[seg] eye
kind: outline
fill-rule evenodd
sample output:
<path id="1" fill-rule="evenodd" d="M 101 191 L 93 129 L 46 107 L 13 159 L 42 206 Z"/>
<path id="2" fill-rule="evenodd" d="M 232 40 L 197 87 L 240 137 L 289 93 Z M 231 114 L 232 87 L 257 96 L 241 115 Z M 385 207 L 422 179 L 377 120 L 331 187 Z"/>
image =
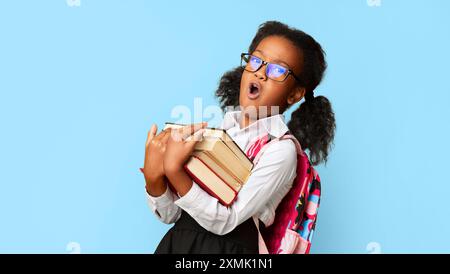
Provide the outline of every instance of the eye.
<path id="1" fill-rule="evenodd" d="M 275 72 L 279 74 L 283 73 L 283 70 L 281 68 L 277 67 L 275 68 Z"/>
<path id="2" fill-rule="evenodd" d="M 274 66 L 271 66 L 270 70 L 271 74 L 275 77 L 278 77 L 284 75 L 287 71 L 287 69 L 281 66 L 277 65 L 272 65 Z"/>
<path id="3" fill-rule="evenodd" d="M 256 57 L 252 56 L 250 58 L 250 65 L 251 65 L 253 69 L 258 69 L 262 63 L 262 60 Z"/>
<path id="4" fill-rule="evenodd" d="M 261 64 L 261 59 L 260 59 L 256 57 L 252 56 L 251 55 L 250 62 L 256 64 Z"/>

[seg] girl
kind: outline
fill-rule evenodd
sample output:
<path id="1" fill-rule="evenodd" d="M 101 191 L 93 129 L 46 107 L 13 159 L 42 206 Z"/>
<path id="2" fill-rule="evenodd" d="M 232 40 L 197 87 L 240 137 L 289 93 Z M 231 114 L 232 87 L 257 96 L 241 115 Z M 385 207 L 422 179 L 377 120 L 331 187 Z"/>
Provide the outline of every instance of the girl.
<path id="1" fill-rule="evenodd" d="M 258 253 L 258 232 L 252 216 L 259 218 L 259 226 L 263 235 L 265 227 L 272 225 L 277 206 L 290 189 L 296 176 L 297 157 L 295 145 L 291 140 L 283 140 L 270 145 L 253 169 L 251 175 L 239 193 L 237 200 L 229 207 L 224 206 L 194 183 L 183 169 L 183 165 L 188 159 L 206 123 L 186 127 L 181 130 L 173 131 L 167 130 L 156 135 L 157 129 L 154 124 L 148 134 L 146 146 L 146 156 L 143 170 L 146 181 L 146 188 L 151 209 L 163 223 L 176 223 L 165 235 L 154 253 Z M 222 107 L 239 106 L 240 110 L 226 112 L 221 126 L 244 151 L 250 142 L 265 132 L 276 138 L 289 132 L 297 138 L 303 149 L 307 151 L 312 164 L 316 165 L 326 161 L 334 137 L 335 121 L 330 102 L 323 96 L 314 97 L 313 91 L 321 82 L 326 66 L 323 49 L 312 37 L 303 32 L 276 21 L 270 21 L 261 25 L 252 41 L 248 52 L 241 55 L 242 65 L 223 75 L 216 93 Z M 304 97 L 304 102 L 293 112 L 289 123 L 285 124 L 283 114 L 290 106 L 300 101 Z M 173 190 L 167 186 L 169 182 L 173 186 Z M 186 140 L 191 134 L 195 137 Z"/>

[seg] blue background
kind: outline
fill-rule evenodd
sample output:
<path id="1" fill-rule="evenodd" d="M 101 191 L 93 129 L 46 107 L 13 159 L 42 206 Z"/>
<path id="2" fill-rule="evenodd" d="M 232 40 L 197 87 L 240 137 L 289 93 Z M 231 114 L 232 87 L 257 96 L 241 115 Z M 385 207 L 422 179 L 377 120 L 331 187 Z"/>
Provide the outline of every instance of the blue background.
<path id="1" fill-rule="evenodd" d="M 65 0 L 23 1 L 1 1 L 0 13 L 0 252 L 29 253 L 70 253 L 73 245 L 83 253 L 152 253 L 169 226 L 158 222 L 146 203 L 143 178 L 138 169 L 143 163 L 145 136 L 153 122 L 161 126 L 165 121 L 172 120 L 171 111 L 177 104 L 193 108 L 194 98 L 202 98 L 203 107 L 218 104 L 213 94 L 221 74 L 239 64 L 239 54 L 246 50 L 260 23 L 274 19 L 304 30 L 320 42 L 326 51 L 329 67 L 324 81 L 315 93 L 327 96 L 333 103 L 337 121 L 335 146 L 327 165 L 318 167 L 323 183 L 323 197 L 311 253 L 432 253 L 450 252 L 450 208 L 448 204 L 450 185 L 447 178 L 450 131 L 448 127 L 450 90 L 448 65 L 450 61 L 450 1 L 429 1 L 381 0 L 378 7 L 371 0 L 323 1 L 133 1 L 82 0 L 79 7 L 68 5 Z"/>

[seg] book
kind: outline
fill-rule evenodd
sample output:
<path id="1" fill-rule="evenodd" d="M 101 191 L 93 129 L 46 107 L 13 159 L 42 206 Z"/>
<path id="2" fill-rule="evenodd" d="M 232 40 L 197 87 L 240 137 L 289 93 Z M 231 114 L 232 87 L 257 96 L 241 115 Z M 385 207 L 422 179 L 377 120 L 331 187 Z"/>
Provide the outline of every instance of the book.
<path id="1" fill-rule="evenodd" d="M 210 169 L 215 171 L 218 175 L 220 177 L 231 187 L 237 192 L 240 190 L 245 181 L 244 182 L 238 179 L 230 173 L 227 169 L 217 162 L 207 154 L 199 151 L 194 151 L 192 155 L 199 159 L 202 163 L 204 165 Z"/>
<path id="2" fill-rule="evenodd" d="M 212 196 L 218 199 L 224 206 L 229 206 L 233 203 L 237 196 L 237 192 L 231 187 L 220 177 L 209 168 L 197 157 L 194 156 L 189 159 L 184 168 L 191 178 L 196 183 Z"/>
<path id="3" fill-rule="evenodd" d="M 191 178 L 194 181 L 207 192 L 218 199 L 223 204 L 227 206 L 231 205 L 236 198 L 238 193 L 249 177 L 253 166 L 252 162 L 241 149 L 227 133 L 224 129 L 209 127 L 205 128 L 202 140 L 195 145 L 193 153 L 185 165 L 184 168 Z M 180 128 L 186 125 L 182 124 L 166 123 L 165 128 Z"/>

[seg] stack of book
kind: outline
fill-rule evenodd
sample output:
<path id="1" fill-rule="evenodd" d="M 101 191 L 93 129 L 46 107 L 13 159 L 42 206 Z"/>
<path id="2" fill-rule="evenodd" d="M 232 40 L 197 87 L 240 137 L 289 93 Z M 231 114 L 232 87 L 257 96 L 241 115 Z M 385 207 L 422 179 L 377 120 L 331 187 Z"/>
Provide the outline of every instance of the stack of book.
<path id="1" fill-rule="evenodd" d="M 230 206 L 235 200 L 238 193 L 249 177 L 253 167 L 253 163 L 227 133 L 224 129 L 212 128 L 205 128 L 202 140 L 197 143 L 195 147 L 192 155 L 185 165 L 184 169 L 196 183 L 211 195 L 215 197 L 225 206 Z M 180 128 L 185 126 L 181 124 L 166 123 L 165 128 Z"/>

